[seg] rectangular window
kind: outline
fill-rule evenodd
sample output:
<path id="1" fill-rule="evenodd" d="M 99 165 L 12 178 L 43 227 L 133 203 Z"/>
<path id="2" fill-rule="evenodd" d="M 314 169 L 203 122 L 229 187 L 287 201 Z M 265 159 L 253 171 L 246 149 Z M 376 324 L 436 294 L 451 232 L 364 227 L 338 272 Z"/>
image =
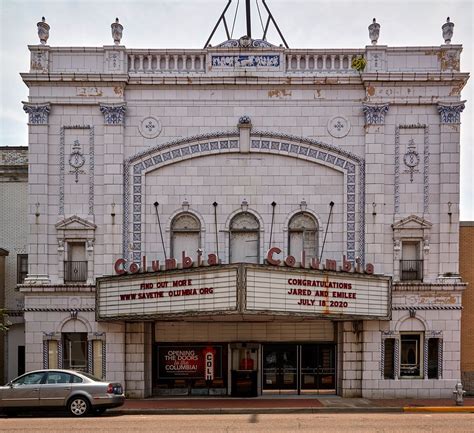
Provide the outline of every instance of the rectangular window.
<path id="1" fill-rule="evenodd" d="M 18 254 L 17 257 L 17 283 L 19 284 L 23 284 L 26 277 L 27 277 L 28 271 L 28 255 L 26 254 Z"/>
<path id="2" fill-rule="evenodd" d="M 405 281 L 423 281 L 423 260 L 421 259 L 420 248 L 420 242 L 408 242 L 404 241 L 402 244 L 402 260 L 400 260 L 400 280 Z"/>
<path id="3" fill-rule="evenodd" d="M 432 338 L 428 340 L 428 379 L 439 379 L 439 370 L 438 366 L 439 354 L 439 349 L 440 339 L 436 338 Z"/>
<path id="4" fill-rule="evenodd" d="M 395 375 L 395 358 L 394 354 L 395 344 L 395 339 L 390 338 L 384 340 L 384 364 L 383 369 L 384 375 L 384 379 L 394 379 Z"/>
<path id="5" fill-rule="evenodd" d="M 420 377 L 421 371 L 421 338 L 421 334 L 404 334 L 400 336 L 400 377 Z"/>
<path id="6" fill-rule="evenodd" d="M 64 358 L 64 369 L 72 369 L 87 372 L 87 333 L 64 333 L 63 336 Z"/>
<path id="7" fill-rule="evenodd" d="M 68 247 L 68 260 L 64 262 L 64 278 L 65 282 L 85 282 L 87 279 L 87 265 L 85 243 L 81 242 L 68 242 L 67 249 Z"/>

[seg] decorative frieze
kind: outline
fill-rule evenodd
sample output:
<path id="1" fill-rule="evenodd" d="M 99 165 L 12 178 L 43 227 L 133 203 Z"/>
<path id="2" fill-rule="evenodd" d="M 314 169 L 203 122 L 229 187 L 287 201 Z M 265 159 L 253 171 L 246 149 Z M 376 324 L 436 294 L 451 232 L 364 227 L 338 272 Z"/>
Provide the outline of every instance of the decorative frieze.
<path id="1" fill-rule="evenodd" d="M 32 124 L 43 125 L 48 124 L 48 119 L 51 108 L 50 103 L 42 104 L 35 104 L 27 103 L 23 102 L 23 108 L 25 112 L 29 115 L 29 123 Z"/>
<path id="2" fill-rule="evenodd" d="M 464 110 L 465 106 L 464 101 L 459 103 L 449 104 L 438 103 L 438 111 L 440 115 L 441 119 L 441 123 L 448 124 L 455 124 L 460 123 L 460 113 Z"/>
<path id="3" fill-rule="evenodd" d="M 255 67 L 278 68 L 280 67 L 280 55 L 212 55 L 211 60 L 212 67 L 239 68 L 246 67 L 250 67 L 255 68 Z"/>
<path id="4" fill-rule="evenodd" d="M 122 125 L 124 121 L 126 109 L 126 103 L 121 103 L 117 104 L 100 104 L 100 110 L 104 115 L 105 124 L 110 125 Z"/>
<path id="5" fill-rule="evenodd" d="M 385 116 L 387 113 L 389 108 L 389 104 L 369 104 L 363 103 L 363 111 L 365 115 L 366 121 L 366 125 L 383 125 L 385 120 Z"/>

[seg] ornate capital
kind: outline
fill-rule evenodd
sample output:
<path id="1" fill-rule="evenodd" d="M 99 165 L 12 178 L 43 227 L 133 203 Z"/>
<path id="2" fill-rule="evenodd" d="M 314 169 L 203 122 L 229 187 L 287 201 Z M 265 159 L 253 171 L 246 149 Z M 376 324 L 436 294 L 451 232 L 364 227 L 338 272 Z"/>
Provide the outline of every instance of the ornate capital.
<path id="1" fill-rule="evenodd" d="M 32 104 L 23 102 L 23 108 L 25 112 L 29 114 L 29 124 L 48 124 L 48 117 L 51 107 L 49 103 L 45 104 Z"/>
<path id="2" fill-rule="evenodd" d="M 108 105 L 104 104 L 100 104 L 100 110 L 104 115 L 105 123 L 109 125 L 119 125 L 123 124 L 125 115 L 126 107 L 126 103 L 122 103 L 118 104 L 112 104 Z"/>
<path id="3" fill-rule="evenodd" d="M 365 115 L 366 119 L 366 125 L 384 125 L 385 115 L 387 113 L 389 108 L 389 104 L 363 104 L 363 111 Z"/>
<path id="4" fill-rule="evenodd" d="M 460 113 L 464 110 L 465 106 L 464 101 L 453 104 L 446 104 L 438 103 L 438 111 L 441 117 L 441 123 L 450 124 L 460 123 Z"/>

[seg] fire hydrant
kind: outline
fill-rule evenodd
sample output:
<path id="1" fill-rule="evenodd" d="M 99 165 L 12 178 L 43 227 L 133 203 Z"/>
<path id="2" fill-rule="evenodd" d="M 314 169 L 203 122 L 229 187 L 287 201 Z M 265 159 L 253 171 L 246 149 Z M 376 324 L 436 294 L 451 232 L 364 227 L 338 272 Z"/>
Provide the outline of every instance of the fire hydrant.
<path id="1" fill-rule="evenodd" d="M 455 400 L 457 406 L 462 406 L 464 402 L 464 394 L 466 394 L 466 391 L 462 389 L 462 382 L 461 384 L 460 382 L 455 385 L 455 389 L 453 392 Z"/>

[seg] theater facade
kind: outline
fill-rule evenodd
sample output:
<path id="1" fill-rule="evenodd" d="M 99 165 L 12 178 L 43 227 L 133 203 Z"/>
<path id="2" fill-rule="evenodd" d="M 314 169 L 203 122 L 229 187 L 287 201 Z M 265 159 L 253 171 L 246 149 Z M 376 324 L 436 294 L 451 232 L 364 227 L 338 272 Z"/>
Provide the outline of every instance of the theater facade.
<path id="1" fill-rule="evenodd" d="M 120 44 L 121 28 L 115 28 L 115 44 L 97 47 L 59 47 L 47 45 L 45 22 L 39 23 L 41 44 L 30 46 L 31 70 L 21 75 L 30 92 L 24 108 L 29 118 L 29 270 L 23 286 L 27 369 L 60 367 L 80 369 L 124 383 L 128 397 L 293 394 L 334 394 L 350 397 L 449 397 L 460 378 L 461 297 L 465 287 L 458 272 L 460 119 L 464 104 L 460 95 L 469 75 L 460 70 L 461 45 L 452 45 L 446 34 L 442 45 L 426 47 L 390 47 L 379 44 L 371 31 L 372 44 L 360 49 L 290 49 L 246 36 L 202 49 L 130 49 Z"/>

